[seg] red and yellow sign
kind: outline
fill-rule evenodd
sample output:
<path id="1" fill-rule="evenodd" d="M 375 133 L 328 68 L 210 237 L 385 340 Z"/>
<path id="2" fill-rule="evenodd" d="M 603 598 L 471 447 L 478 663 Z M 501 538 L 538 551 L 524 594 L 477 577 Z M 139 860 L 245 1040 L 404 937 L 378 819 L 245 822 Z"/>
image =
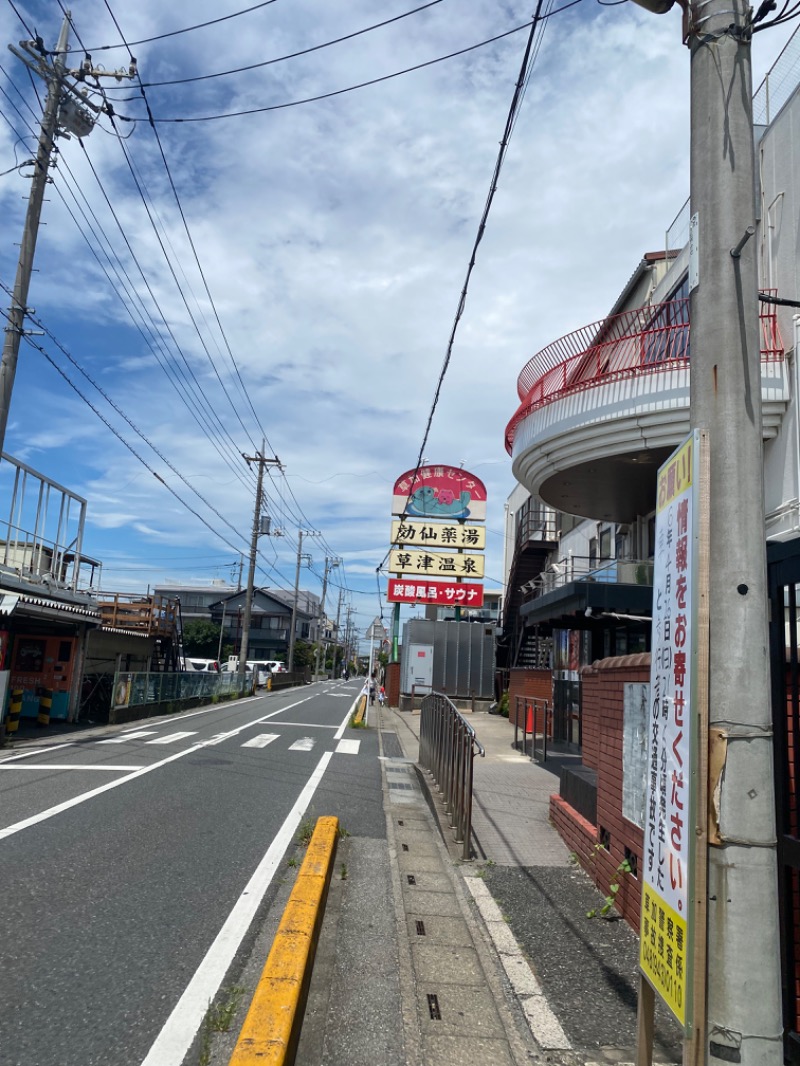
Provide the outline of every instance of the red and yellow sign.
<path id="1" fill-rule="evenodd" d="M 389 578 L 387 598 L 389 602 L 462 606 L 476 608 L 482 607 L 484 600 L 483 586 L 479 584 L 424 581 L 416 581 L 409 579 Z"/>
<path id="2" fill-rule="evenodd" d="M 414 470 L 407 471 L 396 481 L 393 492 L 393 513 L 408 518 L 434 518 L 452 521 L 486 521 L 486 489 L 482 481 L 464 469 L 447 466 L 421 466 L 415 474 Z"/>

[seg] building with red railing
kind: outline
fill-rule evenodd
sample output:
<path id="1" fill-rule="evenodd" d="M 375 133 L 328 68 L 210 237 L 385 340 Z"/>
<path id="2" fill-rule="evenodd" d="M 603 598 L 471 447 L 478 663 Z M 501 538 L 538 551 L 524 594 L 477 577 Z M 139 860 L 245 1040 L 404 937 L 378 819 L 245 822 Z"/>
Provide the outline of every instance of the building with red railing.
<path id="1" fill-rule="evenodd" d="M 518 484 L 507 503 L 504 608 L 498 654 L 510 692 L 548 702 L 548 748 L 585 755 L 579 774 L 567 769 L 550 806 L 555 825 L 579 857 L 601 848 L 607 864 L 587 862 L 601 882 L 625 860 L 635 870 L 641 843 L 641 825 L 620 800 L 631 761 L 625 758 L 627 688 L 648 687 L 657 469 L 690 432 L 691 326 L 688 295 L 688 202 L 667 233 L 666 250 L 645 254 L 607 317 L 557 338 L 528 359 L 520 372 L 504 440 Z M 795 35 L 754 100 L 757 187 L 755 231 L 760 287 L 760 382 L 764 452 L 765 551 L 768 569 L 779 853 L 780 901 L 764 901 L 781 909 L 786 1048 L 792 1060 L 800 1063 L 800 840 L 796 816 L 800 770 L 800 542 L 800 274 L 797 267 L 800 218 L 800 34 Z M 716 530 L 711 550 L 725 552 L 724 531 Z M 620 909 L 636 923 L 635 884 L 629 905 Z"/>

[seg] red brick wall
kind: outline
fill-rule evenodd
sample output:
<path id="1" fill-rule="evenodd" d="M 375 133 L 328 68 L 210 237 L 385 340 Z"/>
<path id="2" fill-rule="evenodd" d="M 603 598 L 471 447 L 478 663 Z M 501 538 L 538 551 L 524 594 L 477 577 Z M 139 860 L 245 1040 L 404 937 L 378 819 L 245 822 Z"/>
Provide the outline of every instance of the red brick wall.
<path id="1" fill-rule="evenodd" d="M 517 668 L 512 668 L 509 672 L 509 721 L 514 725 L 516 718 L 517 697 L 525 697 L 548 701 L 552 704 L 552 670 L 541 670 Z M 524 726 L 522 706 L 520 704 L 520 716 L 519 725 Z"/>
<path id="2" fill-rule="evenodd" d="M 597 826 L 593 827 L 558 796 L 551 797 L 550 811 L 553 822 L 562 837 L 603 893 L 607 894 L 612 883 L 621 884 L 614 906 L 638 932 L 641 898 L 641 881 L 632 875 L 618 872 L 618 866 L 626 859 L 626 846 L 643 866 L 643 830 L 622 816 L 623 702 L 623 685 L 632 682 L 650 682 L 650 654 L 646 653 L 601 660 L 582 670 L 582 717 L 583 763 L 597 771 Z M 609 837 L 609 849 L 595 847 L 601 840 L 601 828 Z"/>

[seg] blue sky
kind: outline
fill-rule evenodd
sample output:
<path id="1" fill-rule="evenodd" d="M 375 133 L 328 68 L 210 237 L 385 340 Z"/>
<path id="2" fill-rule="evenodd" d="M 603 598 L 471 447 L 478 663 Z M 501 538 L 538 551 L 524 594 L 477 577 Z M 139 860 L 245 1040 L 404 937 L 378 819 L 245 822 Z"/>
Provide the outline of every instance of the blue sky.
<path id="1" fill-rule="evenodd" d="M 74 0 L 72 46 L 109 70 L 130 62 L 110 11 L 128 42 L 161 39 L 131 46 L 161 143 L 149 125 L 139 86 L 105 79 L 121 139 L 106 116 L 83 142 L 64 140 L 43 216 L 29 303 L 52 336 L 34 338 L 83 393 L 82 399 L 38 350 L 22 347 L 4 450 L 88 498 L 86 551 L 103 562 L 103 588 L 125 592 L 172 581 L 201 584 L 234 575 L 250 538 L 255 478 L 240 456 L 260 446 L 262 430 L 285 470 L 267 480 L 267 509 L 284 536 L 260 540 L 258 583 L 286 588 L 293 584 L 298 529 L 320 531 L 303 545 L 314 559 L 301 584 L 319 593 L 326 554 L 344 560 L 332 576 L 329 609 L 343 583 L 362 630 L 383 609 L 386 581 L 375 576 L 388 548 L 392 482 L 416 462 L 524 48 L 526 32 L 401 77 L 317 102 L 213 121 L 169 122 L 273 106 L 346 88 L 478 43 L 527 22 L 533 5 L 516 0 L 446 0 L 340 44 L 245 72 L 169 86 L 151 83 L 213 75 L 307 49 L 414 9 L 414 0 L 278 0 L 206 28 L 174 33 L 253 5 L 207 0 L 174 3 Z M 537 349 L 606 313 L 645 252 L 664 247 L 664 232 L 688 194 L 688 51 L 680 44 L 680 17 L 586 0 L 550 19 L 514 132 L 425 453 L 431 462 L 466 466 L 488 485 L 487 588 L 501 586 L 503 505 L 513 485 L 502 433 L 516 406 L 516 376 Z M 40 107 L 26 69 L 8 52 L 1 61 L 0 172 L 30 157 Z M 0 177 L 0 282 L 12 285 L 29 181 L 25 167 Z M 23 20 L 53 46 L 63 17 L 59 3 L 14 3 Z M 753 79 L 756 86 L 788 35 L 786 28 L 756 35 Z M 0 7 L 2 38 L 13 43 L 29 35 L 9 3 Z M 206 520 L 197 519 L 97 416 L 88 399 L 159 477 Z M 64 347 L 117 409 L 66 359 Z"/>

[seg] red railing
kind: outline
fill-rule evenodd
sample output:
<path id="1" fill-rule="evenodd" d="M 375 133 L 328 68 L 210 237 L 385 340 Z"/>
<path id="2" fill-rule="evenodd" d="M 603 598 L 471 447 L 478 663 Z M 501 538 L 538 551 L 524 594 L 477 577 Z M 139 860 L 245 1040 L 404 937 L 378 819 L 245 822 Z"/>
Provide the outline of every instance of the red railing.
<path id="1" fill-rule="evenodd" d="M 510 455 L 518 426 L 531 412 L 563 396 L 625 377 L 671 369 L 689 364 L 689 300 L 686 298 L 627 311 L 581 328 L 561 338 L 538 353 L 526 364 L 519 376 L 517 388 L 522 402 L 506 428 L 506 448 Z M 774 307 L 763 307 L 760 313 L 762 361 L 781 361 L 784 351 Z"/>

